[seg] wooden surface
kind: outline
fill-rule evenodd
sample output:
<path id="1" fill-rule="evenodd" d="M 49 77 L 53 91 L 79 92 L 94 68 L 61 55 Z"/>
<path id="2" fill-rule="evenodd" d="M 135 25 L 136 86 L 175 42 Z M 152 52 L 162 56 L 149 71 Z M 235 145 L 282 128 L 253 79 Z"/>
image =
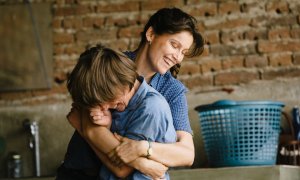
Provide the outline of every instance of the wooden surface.
<path id="1" fill-rule="evenodd" d="M 198 179 L 205 180 L 300 180 L 300 166 L 251 166 L 247 167 L 242 167 L 220 168 L 194 169 L 179 170 L 175 171 L 170 171 L 170 175 L 172 180 L 200 180 Z"/>
<path id="2" fill-rule="evenodd" d="M 255 166 L 243 167 L 221 168 L 213 168 L 193 169 L 173 170 L 169 171 L 172 180 L 300 180 L 300 166 L 289 166 L 282 165 L 278 166 Z M 19 178 L 19 180 L 54 180 L 54 177 L 41 177 L 39 178 Z M 10 180 L 8 179 L 2 179 L 5 180 Z"/>

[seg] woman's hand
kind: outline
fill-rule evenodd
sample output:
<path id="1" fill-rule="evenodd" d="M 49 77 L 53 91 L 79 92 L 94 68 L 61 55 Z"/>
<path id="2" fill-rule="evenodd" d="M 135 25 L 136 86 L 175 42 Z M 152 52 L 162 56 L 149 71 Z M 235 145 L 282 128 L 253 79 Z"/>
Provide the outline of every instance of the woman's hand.
<path id="1" fill-rule="evenodd" d="M 93 123 L 99 125 L 107 127 L 109 130 L 112 122 L 112 118 L 111 113 L 109 110 L 101 110 L 103 109 L 99 106 L 97 106 L 95 107 L 90 109 L 90 117 L 92 118 L 90 118 Z"/>
<path id="2" fill-rule="evenodd" d="M 115 133 L 114 132 L 115 137 L 122 143 L 113 150 L 113 151 L 108 154 L 109 157 L 112 162 L 115 162 L 115 165 L 119 165 L 122 163 L 127 164 L 135 160 L 139 157 L 146 156 L 148 145 L 147 141 L 137 141 L 124 137 L 121 136 Z"/>

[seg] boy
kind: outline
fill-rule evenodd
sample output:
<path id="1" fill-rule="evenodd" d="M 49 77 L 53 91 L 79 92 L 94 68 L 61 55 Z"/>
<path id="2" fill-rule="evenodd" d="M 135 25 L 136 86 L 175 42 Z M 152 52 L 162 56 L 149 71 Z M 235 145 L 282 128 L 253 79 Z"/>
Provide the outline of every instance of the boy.
<path id="1" fill-rule="evenodd" d="M 144 154 L 145 158 L 139 158 L 130 163 L 129 165 L 136 168 L 148 161 L 157 167 L 164 166 L 157 162 L 152 162 L 147 157 L 151 156 L 151 142 L 156 141 L 156 142 L 171 143 L 176 141 L 176 133 L 173 125 L 171 112 L 168 104 L 162 95 L 148 85 L 143 78 L 137 75 L 134 63 L 124 55 L 113 50 L 102 46 L 97 46 L 88 50 L 81 55 L 79 61 L 72 72 L 68 80 L 68 89 L 77 108 L 73 108 L 73 113 L 69 114 L 68 118 L 70 122 L 84 138 L 101 160 L 101 165 L 98 178 L 103 179 L 117 179 L 117 177 L 132 179 L 150 179 L 152 178 L 125 165 L 118 167 L 113 164 L 107 155 L 117 147 L 120 143 L 118 139 L 111 133 L 106 132 L 110 130 L 128 138 L 136 140 L 146 140 L 149 146 L 147 150 Z M 76 143 L 71 141 L 69 145 L 65 160 L 58 172 L 57 179 L 80 179 L 78 174 L 83 175 L 88 174 L 86 170 L 89 168 L 89 162 L 79 161 L 86 151 Z M 85 118 L 90 108 L 98 107 L 103 114 L 103 118 L 107 120 L 107 126 L 101 126 L 91 123 L 90 119 Z M 164 176 L 169 179 L 167 172 Z M 96 142 L 92 139 L 99 139 Z M 90 179 L 95 179 L 91 175 Z"/>

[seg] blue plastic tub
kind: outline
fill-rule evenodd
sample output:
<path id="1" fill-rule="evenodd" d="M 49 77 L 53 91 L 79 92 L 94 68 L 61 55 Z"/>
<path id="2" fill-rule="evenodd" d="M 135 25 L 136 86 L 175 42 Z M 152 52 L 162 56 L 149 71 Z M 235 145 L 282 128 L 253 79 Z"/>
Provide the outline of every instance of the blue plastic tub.
<path id="1" fill-rule="evenodd" d="M 199 113 L 200 122 L 200 126 L 205 147 L 205 151 L 207 155 L 209 163 L 212 167 L 240 166 L 259 165 L 274 165 L 276 161 L 279 134 L 280 132 L 280 126 L 281 112 L 284 104 L 280 102 L 268 101 L 240 101 L 222 100 L 211 104 L 198 106 L 194 109 Z"/>

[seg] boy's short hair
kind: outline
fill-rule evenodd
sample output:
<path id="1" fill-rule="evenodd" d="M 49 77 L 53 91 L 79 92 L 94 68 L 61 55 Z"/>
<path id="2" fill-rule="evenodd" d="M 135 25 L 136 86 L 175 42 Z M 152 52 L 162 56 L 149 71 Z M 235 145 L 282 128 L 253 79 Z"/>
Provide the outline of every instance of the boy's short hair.
<path id="1" fill-rule="evenodd" d="M 93 107 L 101 103 L 106 102 L 110 102 L 116 99 L 123 92 L 125 88 L 132 88 L 138 75 L 136 71 L 136 67 L 134 62 L 126 57 L 123 53 L 118 52 L 102 45 L 98 45 L 88 49 L 80 55 L 80 57 L 76 65 L 68 78 L 67 85 L 68 90 L 70 93 L 74 102 L 78 105 L 84 108 L 88 108 Z"/>

